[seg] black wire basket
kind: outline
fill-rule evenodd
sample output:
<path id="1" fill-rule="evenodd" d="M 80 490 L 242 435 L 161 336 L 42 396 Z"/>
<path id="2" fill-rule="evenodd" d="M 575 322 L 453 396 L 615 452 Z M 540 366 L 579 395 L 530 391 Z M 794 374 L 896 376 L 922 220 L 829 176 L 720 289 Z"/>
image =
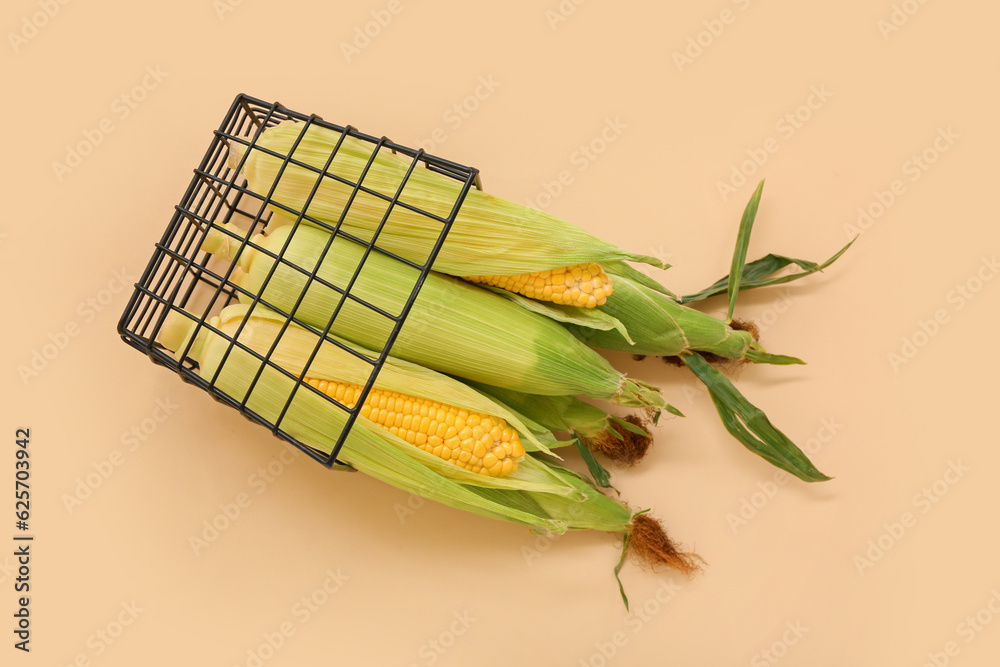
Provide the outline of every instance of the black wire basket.
<path id="1" fill-rule="evenodd" d="M 329 468 L 350 468 L 336 459 L 470 188 L 479 186 L 479 171 L 389 141 L 360 133 L 350 126 L 341 127 L 324 121 L 316 115 L 305 115 L 240 93 L 234 101 L 214 137 L 189 186 L 139 280 L 119 322 L 118 331 L 125 343 L 145 353 L 153 362 L 171 369 L 186 381 L 204 389 L 217 400 L 235 408 L 246 417 L 269 428 L 274 435 L 289 442 Z M 200 248 L 211 229 L 220 230 L 228 223 L 237 223 L 250 234 L 265 228 L 275 209 L 299 224 L 304 220 L 366 247 L 348 285 L 333 285 L 316 276 L 318 266 L 306 274 L 303 295 L 314 281 L 343 295 L 327 326 L 321 331 L 239 287 L 231 278 L 234 264 L 220 263 Z M 282 419 L 304 381 L 207 323 L 210 317 L 242 296 L 254 306 L 261 302 L 284 317 L 281 333 L 293 322 L 317 335 L 313 357 L 325 340 L 367 362 L 371 370 L 361 394 L 352 409 L 329 397 L 325 398 L 348 414 L 346 422 L 331 453 L 314 450 L 281 428 Z M 332 178 L 354 189 L 337 224 L 318 220 L 270 199 L 271 194 L 252 193 L 240 175 L 240 165 L 228 166 L 229 147 L 237 143 L 247 147 L 244 156 L 254 148 L 283 159 L 282 171 L 290 164 L 315 172 L 317 181 L 304 207 L 305 211 L 323 179 Z M 172 310 L 195 321 L 196 333 L 202 326 L 229 341 L 228 355 L 236 345 L 262 364 L 244 398 L 233 397 L 215 386 L 215 379 L 201 376 L 194 361 L 186 357 L 180 360 L 156 341 L 165 319 Z M 355 182 L 329 170 L 340 144 L 336 144 L 324 171 L 257 146 L 256 142 L 265 129 L 290 119 L 302 124 L 301 139 L 309 125 L 319 126 L 371 144 L 372 158 Z M 385 255 L 420 271 L 402 311 L 392 314 L 352 294 L 350 290 L 372 252 Z M 426 217 L 429 224 L 440 224 L 440 234 L 425 263 L 413 263 L 377 246 L 378 235 L 392 223 L 391 214 L 397 204 Z M 349 299 L 391 322 L 391 331 L 375 360 L 328 335 L 345 301 Z M 449 215 L 439 216 L 398 200 L 414 169 L 428 169 L 454 179 L 461 185 Z M 273 423 L 247 407 L 247 402 L 266 364 L 296 381 L 281 412 Z M 371 239 L 362 241 L 339 228 L 359 191 L 384 199 L 388 208 Z M 395 194 L 378 192 L 365 186 L 365 176 L 379 151 L 388 151 L 411 158 L 410 166 Z M 291 266 L 280 252 L 274 262 Z"/>

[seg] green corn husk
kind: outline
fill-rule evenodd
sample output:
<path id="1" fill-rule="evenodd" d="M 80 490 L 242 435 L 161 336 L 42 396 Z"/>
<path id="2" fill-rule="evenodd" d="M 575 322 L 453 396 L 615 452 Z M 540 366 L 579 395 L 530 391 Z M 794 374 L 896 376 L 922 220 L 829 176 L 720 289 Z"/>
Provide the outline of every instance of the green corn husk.
<path id="1" fill-rule="evenodd" d="M 605 429 L 609 421 L 608 413 L 573 396 L 547 396 L 533 395 L 502 388 L 472 382 L 468 383 L 478 391 L 496 399 L 533 423 L 551 431 L 559 431 L 590 436 Z"/>
<path id="2" fill-rule="evenodd" d="M 459 280 L 431 272 L 426 279 L 392 348 L 392 355 L 453 375 L 529 393 L 548 395 L 577 394 L 633 406 L 666 406 L 656 387 L 618 374 L 604 358 L 583 344 L 555 322 L 525 310 L 499 296 Z M 322 262 L 320 256 L 331 235 L 312 227 L 282 227 L 265 236 L 256 235 L 240 250 L 244 232 L 231 225 L 224 232 L 213 228 L 208 234 L 203 248 L 225 259 L 238 259 L 242 274 L 237 283 L 250 294 L 258 294 L 275 264 L 273 257 L 285 251 L 261 296 L 264 303 L 288 313 L 294 308 L 308 281 L 304 272 L 319 266 L 317 277 L 342 289 L 348 285 L 365 249 L 350 240 L 336 237 Z M 330 331 L 369 348 L 382 349 L 390 332 L 392 322 L 324 285 L 313 281 L 294 314 L 297 320 L 323 330 L 340 302 L 344 303 Z M 399 315 L 419 275 L 416 269 L 372 251 L 350 293 L 394 315 Z"/>
<path id="3" fill-rule="evenodd" d="M 658 524 L 651 527 L 646 516 L 603 494 L 577 474 L 528 454 L 515 471 L 505 477 L 491 477 L 467 471 L 413 446 L 374 423 L 359 416 L 337 458 L 356 469 L 410 493 L 477 514 L 530 527 L 534 532 L 561 533 L 573 529 L 601 530 L 633 537 L 631 544 L 636 558 L 689 572 L 697 566 L 695 558 L 676 549 Z M 178 311 L 169 313 L 158 340 L 166 347 L 198 364 L 199 372 L 212 386 L 271 423 L 277 423 L 285 404 L 289 405 L 279 425 L 287 433 L 317 451 L 330 453 L 346 422 L 346 413 L 306 384 L 293 391 L 298 374 L 328 380 L 359 383 L 368 372 L 354 356 L 325 340 L 310 365 L 308 361 L 319 337 L 291 323 L 282 334 L 283 318 L 258 305 L 250 312 L 247 306 L 234 304 L 199 328 L 194 317 Z M 503 406 L 451 379 L 424 368 L 388 356 L 375 386 L 500 415 L 508 412 Z M 266 357 L 273 350 L 266 365 L 246 350 Z M 372 351 L 358 350 L 373 359 Z M 654 539 L 643 536 L 653 529 Z"/>
<path id="4" fill-rule="evenodd" d="M 631 343 L 616 329 L 601 330 L 566 322 L 567 328 L 588 345 L 595 348 L 633 353 L 642 355 L 677 356 L 690 352 L 706 352 L 730 359 L 744 359 L 748 351 L 761 348 L 749 332 L 737 330 L 717 318 L 680 303 L 672 298 L 622 276 L 615 276 L 614 298 L 609 298 L 607 304 L 594 308 L 619 322 L 628 333 Z"/>
<path id="5" fill-rule="evenodd" d="M 468 193 L 435 262 L 434 270 L 456 276 L 521 274 L 591 262 L 607 266 L 632 260 L 665 269 L 668 265 L 653 257 L 630 252 L 597 238 L 574 225 L 539 210 L 472 189 Z M 231 144 L 230 166 L 235 168 L 245 156 L 243 170 L 248 188 L 264 197 L 277 184 L 271 196 L 272 209 L 296 217 L 299 212 L 331 225 L 337 224 L 347 206 L 355 185 L 372 156 L 372 144 L 317 126 L 286 122 L 265 130 L 247 156 L 247 146 L 236 143 Z M 378 245 L 416 263 L 425 263 L 442 229 L 437 221 L 396 205 L 378 239 Z M 421 167 L 413 169 L 398 200 L 443 218 L 449 217 L 462 186 L 457 180 Z M 412 160 L 382 149 L 375 157 L 361 185 L 391 199 L 397 192 Z M 350 214 L 343 222 L 343 230 L 368 242 L 389 206 L 386 200 L 360 190 L 350 204 Z M 326 172 L 348 181 L 350 185 L 331 178 L 323 178 L 306 211 L 304 206 L 331 154 L 337 149 L 336 155 Z M 281 172 L 283 157 L 291 153 L 294 160 L 313 168 L 309 169 L 290 162 Z"/>
<path id="6" fill-rule="evenodd" d="M 573 396 L 546 396 L 532 395 L 477 383 L 467 383 L 478 391 L 499 401 L 527 423 L 542 431 L 570 433 L 581 441 L 589 451 L 598 453 L 616 462 L 632 465 L 638 462 L 648 451 L 652 443 L 652 435 L 648 429 L 647 420 L 633 415 L 623 418 L 619 418 Z M 589 463 L 596 479 L 604 475 Z"/>

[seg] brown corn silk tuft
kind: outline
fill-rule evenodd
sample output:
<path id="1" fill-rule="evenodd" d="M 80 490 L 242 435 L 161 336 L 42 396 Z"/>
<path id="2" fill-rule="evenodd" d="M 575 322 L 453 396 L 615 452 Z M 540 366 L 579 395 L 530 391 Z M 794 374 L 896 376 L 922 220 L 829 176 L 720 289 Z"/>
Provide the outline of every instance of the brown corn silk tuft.
<path id="1" fill-rule="evenodd" d="M 631 466 L 636 464 L 648 453 L 653 441 L 652 435 L 649 430 L 647 421 L 636 415 L 628 415 L 621 419 L 640 428 L 646 432 L 645 437 L 622 427 L 616 423 L 609 421 L 609 428 L 613 428 L 622 438 L 616 438 L 606 430 L 594 437 L 586 440 L 587 447 L 611 460 Z"/>
<path id="2" fill-rule="evenodd" d="M 745 331 L 751 334 L 751 335 L 755 341 L 759 342 L 760 338 L 759 331 L 759 327 L 753 322 L 749 320 L 733 319 L 730 324 L 730 327 L 735 330 L 741 331 Z"/>
<path id="3" fill-rule="evenodd" d="M 634 559 L 641 563 L 655 568 L 664 566 L 690 576 L 699 571 L 704 560 L 695 553 L 681 551 L 667 535 L 661 524 L 647 513 L 634 515 L 631 521 L 628 548 Z"/>

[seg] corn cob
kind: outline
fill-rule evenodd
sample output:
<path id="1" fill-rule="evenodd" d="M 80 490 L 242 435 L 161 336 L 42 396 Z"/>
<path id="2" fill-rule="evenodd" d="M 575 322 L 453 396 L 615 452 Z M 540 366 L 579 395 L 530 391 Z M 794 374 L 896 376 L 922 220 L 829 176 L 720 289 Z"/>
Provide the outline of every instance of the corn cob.
<path id="1" fill-rule="evenodd" d="M 680 551 L 669 539 L 658 522 L 600 493 L 581 476 L 529 454 L 518 468 L 502 478 L 476 474 L 426 452 L 368 420 L 358 418 L 338 456 L 342 462 L 408 492 L 481 515 L 531 527 L 534 531 L 560 533 L 570 529 L 593 529 L 621 534 L 635 559 L 655 565 L 664 565 L 689 573 L 698 567 L 698 557 Z M 185 358 L 198 364 L 199 373 L 216 392 L 222 393 L 315 450 L 330 453 L 346 421 L 346 413 L 324 394 L 304 384 L 296 389 L 296 379 L 302 375 L 328 382 L 356 382 L 371 367 L 327 340 L 317 345 L 318 337 L 293 323 L 283 329 L 284 319 L 258 305 L 252 311 L 243 305 L 233 305 L 200 327 L 195 316 L 179 311 L 170 311 L 157 339 L 181 360 Z M 415 396 L 507 415 L 513 425 L 519 422 L 505 407 L 458 382 L 418 366 L 388 356 L 375 385 L 390 391 L 406 385 Z M 370 359 L 377 355 L 362 348 L 355 348 Z"/>
<path id="2" fill-rule="evenodd" d="M 563 305 L 591 308 L 605 304 L 613 291 L 613 281 L 597 263 L 591 263 L 513 276 L 463 276 L 467 281 L 485 284 L 535 299 Z"/>
<path id="3" fill-rule="evenodd" d="M 452 375 L 528 393 L 548 395 L 582 395 L 634 406 L 666 406 L 656 387 L 626 377 L 614 370 L 604 358 L 583 344 L 555 322 L 525 310 L 499 296 L 453 278 L 431 273 L 426 279 L 392 348 L 393 355 Z M 263 302 L 295 317 L 300 321 L 323 330 L 342 301 L 342 307 L 329 331 L 371 348 L 382 349 L 393 323 L 326 285 L 343 289 L 349 284 L 365 250 L 356 243 L 310 227 L 282 227 L 265 236 L 257 234 L 240 250 L 244 232 L 229 224 L 224 231 L 213 227 L 208 233 L 203 248 L 226 260 L 238 259 L 243 301 L 259 293 Z M 351 295 L 392 314 L 400 313 L 419 275 L 416 269 L 372 251 L 351 290 Z M 309 283 L 306 274 L 316 268 L 319 281 Z M 280 252 L 283 260 L 274 263 Z M 329 242 L 329 253 L 322 253 Z"/>
<path id="4" fill-rule="evenodd" d="M 613 282 L 599 266 L 620 265 L 627 259 L 666 268 L 657 258 L 625 251 L 547 213 L 475 190 L 469 190 L 435 262 L 434 270 L 491 284 L 531 290 L 533 297 L 590 308 L 601 302 L 600 291 L 610 296 Z M 372 157 L 374 145 L 315 125 L 286 122 L 264 130 L 247 156 L 247 145 L 232 143 L 229 166 L 236 168 L 244 158 L 243 169 L 248 189 L 263 196 L 270 193 L 271 209 L 285 214 L 279 225 L 301 213 L 332 227 L 340 222 L 343 230 L 367 242 L 381 222 L 410 166 L 410 160 L 384 150 L 378 152 L 364 176 L 363 189 L 354 194 L 354 188 Z M 378 238 L 378 245 L 416 263 L 425 262 L 441 231 L 440 223 L 407 207 L 415 207 L 442 219 L 450 216 L 462 184 L 435 171 L 414 168 L 401 191 L 399 201 L 408 206 L 395 206 Z M 559 275 L 576 276 L 580 293 L 572 298 L 573 286 L 559 282 Z M 318 179 L 333 152 L 337 151 L 325 174 L 336 176 Z M 594 275 L 593 282 L 578 276 L 586 271 Z M 340 221 L 349 204 L 351 214 Z M 295 160 L 284 166 L 284 155 Z M 584 291 L 589 284 L 594 292 Z"/>
<path id="5" fill-rule="evenodd" d="M 525 452 L 516 431 L 508 426 L 504 420 L 477 412 L 471 412 L 425 399 L 421 399 L 396 392 L 388 392 L 376 389 L 370 392 L 360 411 L 361 417 L 371 420 L 411 444 L 473 472 L 499 476 L 504 476 L 515 470 Z M 361 385 L 304 377 L 305 382 L 321 393 L 334 399 L 349 409 L 354 407 L 363 389 Z"/>

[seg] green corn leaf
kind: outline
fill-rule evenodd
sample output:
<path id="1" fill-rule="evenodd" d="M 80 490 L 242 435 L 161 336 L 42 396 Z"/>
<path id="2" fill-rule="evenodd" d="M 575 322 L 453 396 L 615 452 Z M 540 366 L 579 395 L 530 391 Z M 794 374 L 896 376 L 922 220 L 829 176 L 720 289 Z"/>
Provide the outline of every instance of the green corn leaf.
<path id="1" fill-rule="evenodd" d="M 806 362 L 798 358 L 786 355 L 780 355 L 767 353 L 762 350 L 754 350 L 752 349 L 747 351 L 745 358 L 752 363 L 761 363 L 777 365 L 804 365 Z"/>
<path id="2" fill-rule="evenodd" d="M 770 254 L 745 265 L 739 289 L 744 290 L 791 282 L 823 270 L 837 260 L 855 242 L 855 238 L 824 262 L 820 264 L 811 261 Z M 726 292 L 729 282 L 729 274 L 702 291 L 681 297 L 681 303 L 689 303 L 705 299 Z M 802 271 L 772 278 L 775 273 L 791 265 L 797 265 Z"/>
<path id="3" fill-rule="evenodd" d="M 601 487 L 606 488 L 612 488 L 610 481 L 610 474 L 600 463 L 594 456 L 592 452 L 578 439 L 574 439 L 574 444 L 587 466 L 596 484 Z"/>
<path id="4" fill-rule="evenodd" d="M 729 296 L 729 304 L 726 322 L 731 322 L 743 274 L 753 223 L 758 209 L 764 183 L 765 180 L 761 180 L 746 207 L 742 217 L 732 261 L 727 288 Z"/>
<path id="5" fill-rule="evenodd" d="M 680 358 L 687 366 L 708 388 L 721 418 L 727 430 L 746 447 L 774 465 L 808 482 L 822 481 L 831 479 L 818 470 L 801 450 L 785 435 L 771 424 L 764 413 L 742 396 L 727 378 L 697 354 L 685 354 Z"/>
<path id="6" fill-rule="evenodd" d="M 626 611 L 629 611 L 629 602 L 620 578 L 620 572 L 625 562 L 628 549 L 629 536 L 627 533 L 623 540 L 621 555 L 619 561 L 614 569 L 614 573 Z"/>

